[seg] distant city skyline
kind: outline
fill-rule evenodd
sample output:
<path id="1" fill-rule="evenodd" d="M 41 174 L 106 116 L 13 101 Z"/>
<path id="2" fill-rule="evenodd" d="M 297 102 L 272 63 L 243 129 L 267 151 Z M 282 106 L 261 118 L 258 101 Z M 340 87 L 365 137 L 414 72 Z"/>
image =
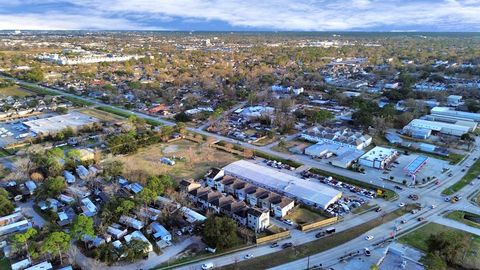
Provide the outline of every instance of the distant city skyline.
<path id="1" fill-rule="evenodd" d="M 0 8 L 0 29 L 23 30 L 125 30 L 240 31 L 443 31 L 476 32 L 480 31 L 480 1 L 476 0 L 401 0 L 329 0 L 276 0 L 253 1 L 249 0 L 240 1 L 222 0 L 182 0 L 176 1 L 166 0 L 19 0 L 2 1 Z"/>

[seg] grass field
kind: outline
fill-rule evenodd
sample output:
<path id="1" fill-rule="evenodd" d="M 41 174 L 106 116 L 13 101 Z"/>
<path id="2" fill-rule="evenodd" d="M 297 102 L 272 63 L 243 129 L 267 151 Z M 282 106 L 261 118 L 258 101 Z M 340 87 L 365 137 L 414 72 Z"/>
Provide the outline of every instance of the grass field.
<path id="1" fill-rule="evenodd" d="M 1 257 L 0 260 L 0 270 L 11 270 L 11 265 L 10 260 L 4 257 Z"/>
<path id="2" fill-rule="evenodd" d="M 16 85 L 12 85 L 14 86 L 4 87 L 6 88 L 0 88 L 0 97 L 14 96 L 23 97 L 29 96 L 33 94 L 32 93 Z"/>
<path id="3" fill-rule="evenodd" d="M 293 221 L 298 224 L 305 224 L 323 220 L 327 218 L 326 216 L 321 215 L 321 214 L 311 210 L 304 207 L 297 207 L 286 216 L 285 215 L 285 219 L 289 219 Z"/>
<path id="4" fill-rule="evenodd" d="M 375 219 L 352 228 L 348 230 L 333 234 L 333 235 L 297 246 L 293 248 L 284 249 L 278 252 L 254 258 L 246 261 L 242 261 L 234 265 L 230 265 L 219 268 L 224 270 L 247 269 L 265 269 L 279 265 L 322 252 L 347 242 L 357 237 L 382 224 L 390 221 L 409 212 L 417 206 L 411 205 L 406 206 L 389 213 L 382 218 L 384 219 Z"/>
<path id="5" fill-rule="evenodd" d="M 118 115 L 114 114 L 108 112 L 95 109 L 83 109 L 85 110 L 81 110 L 80 112 L 94 117 L 103 121 L 120 121 L 125 120 L 125 118 Z"/>
<path id="6" fill-rule="evenodd" d="M 431 234 L 435 234 L 444 231 L 452 231 L 463 234 L 468 235 L 472 240 L 471 245 L 472 243 L 471 251 L 478 252 L 480 251 L 480 236 L 473 235 L 453 228 L 434 223 L 430 223 L 418 229 L 411 232 L 404 236 L 400 237 L 399 241 L 406 244 L 423 251 L 427 251 L 428 247 L 426 241 Z M 468 253 L 463 261 L 463 265 L 462 266 L 468 269 L 477 269 L 480 264 L 480 256 L 474 255 L 470 252 Z"/>
<path id="7" fill-rule="evenodd" d="M 480 175 L 480 159 L 478 159 L 469 169 L 463 178 L 451 186 L 442 191 L 443 196 L 444 195 L 449 195 L 453 194 L 458 191 L 464 187 L 472 181 L 479 175 Z"/>
<path id="8" fill-rule="evenodd" d="M 180 140 L 175 142 L 169 143 L 156 144 L 139 150 L 138 152 L 132 155 L 114 157 L 113 159 L 122 161 L 124 164 L 124 175 L 129 179 L 143 181 L 147 176 L 165 174 L 170 176 L 177 181 L 188 178 L 193 178 L 197 179 L 204 176 L 211 167 L 222 167 L 238 159 L 232 154 L 217 150 L 202 144 L 199 144 L 185 140 Z M 183 160 L 177 159 L 175 165 L 171 166 L 161 163 L 160 160 L 163 156 L 170 157 L 175 157 L 185 159 Z"/>
<path id="9" fill-rule="evenodd" d="M 107 112 L 123 117 L 127 118 L 134 114 L 130 112 L 127 112 L 120 110 L 119 109 L 106 106 L 100 106 L 95 108 L 98 110 L 99 110 Z M 144 119 L 146 122 L 147 123 L 153 126 L 159 126 L 163 125 L 160 121 L 152 120 L 154 119 L 145 118 Z"/>
<path id="10" fill-rule="evenodd" d="M 452 219 L 473 227 L 480 228 L 480 223 L 475 222 L 464 218 L 465 215 L 468 215 L 473 216 L 477 218 L 480 217 L 480 216 L 475 214 L 462 211 L 454 211 L 444 216 L 451 219 Z"/>

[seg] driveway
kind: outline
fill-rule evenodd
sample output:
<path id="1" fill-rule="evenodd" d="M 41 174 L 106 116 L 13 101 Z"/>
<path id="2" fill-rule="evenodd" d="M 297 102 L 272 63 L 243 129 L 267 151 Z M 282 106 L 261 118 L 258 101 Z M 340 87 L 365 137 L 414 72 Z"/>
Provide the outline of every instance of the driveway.
<path id="1" fill-rule="evenodd" d="M 17 203 L 18 206 L 22 208 L 22 213 L 27 216 L 32 218 L 32 221 L 34 226 L 43 227 L 45 224 L 46 223 L 44 219 L 39 214 L 34 211 L 33 206 L 34 203 L 33 200 L 31 200 L 24 203 Z"/>

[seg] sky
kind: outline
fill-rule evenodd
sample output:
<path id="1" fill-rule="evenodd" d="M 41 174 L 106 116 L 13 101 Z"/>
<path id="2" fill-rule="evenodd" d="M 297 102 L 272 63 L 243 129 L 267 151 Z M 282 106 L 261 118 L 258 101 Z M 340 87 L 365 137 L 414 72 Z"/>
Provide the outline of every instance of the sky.
<path id="1" fill-rule="evenodd" d="M 125 30 L 240 31 L 431 31 L 476 32 L 480 31 L 480 0 L 239 0 L 235 1 L 231 0 L 0 0 L 0 29 L 17 30 Z"/>

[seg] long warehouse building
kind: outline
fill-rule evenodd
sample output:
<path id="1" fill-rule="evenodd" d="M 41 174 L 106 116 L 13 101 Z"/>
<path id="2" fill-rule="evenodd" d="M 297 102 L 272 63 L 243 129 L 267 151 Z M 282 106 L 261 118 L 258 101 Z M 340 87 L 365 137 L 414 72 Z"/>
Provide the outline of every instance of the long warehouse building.
<path id="1" fill-rule="evenodd" d="M 342 197 L 342 192 L 322 184 L 308 181 L 292 175 L 288 174 L 263 166 L 243 160 L 239 160 L 224 167 L 225 174 L 233 176 L 259 186 L 279 193 L 308 205 L 315 206 L 323 209 L 327 209 L 329 205 L 333 204 Z"/>

